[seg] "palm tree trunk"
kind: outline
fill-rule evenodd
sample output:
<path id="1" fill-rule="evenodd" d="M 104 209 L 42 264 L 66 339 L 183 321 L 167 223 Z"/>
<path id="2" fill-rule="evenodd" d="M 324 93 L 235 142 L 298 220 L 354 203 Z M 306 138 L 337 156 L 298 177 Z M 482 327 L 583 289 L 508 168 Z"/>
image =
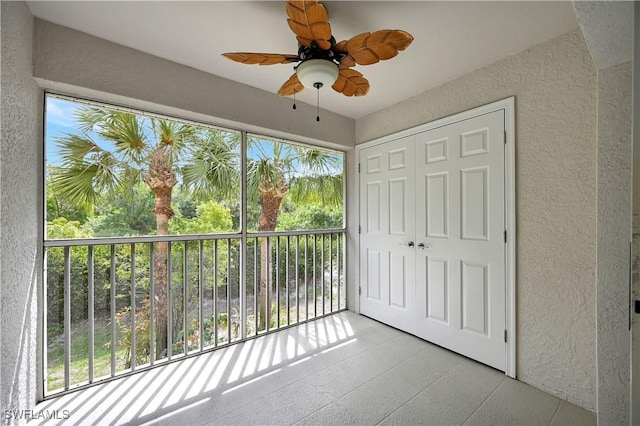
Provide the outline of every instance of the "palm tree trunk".
<path id="1" fill-rule="evenodd" d="M 259 218 L 258 232 L 263 232 L 274 231 L 276 227 L 280 207 L 282 200 L 288 189 L 285 185 L 283 188 L 264 187 L 262 185 L 259 189 L 261 204 L 261 210 Z M 272 301 L 269 292 L 267 291 L 270 273 L 273 269 L 271 254 L 267 243 L 268 237 L 261 238 L 261 264 L 260 281 L 259 304 L 259 330 L 265 329 L 266 324 L 271 322 L 270 314 Z"/>
<path id="2" fill-rule="evenodd" d="M 171 206 L 172 198 L 172 190 L 177 181 L 175 174 L 171 169 L 166 157 L 158 153 L 152 160 L 149 168 L 149 172 L 144 180 L 153 192 L 155 199 L 155 207 L 154 212 L 156 219 L 156 235 L 168 235 L 169 220 L 175 215 Z M 159 242 L 157 246 L 155 265 L 155 294 L 151 296 L 155 298 L 155 305 L 156 359 L 164 358 L 166 352 L 170 330 L 168 330 L 168 309 L 172 308 L 167 296 L 169 283 L 168 278 L 168 242 Z"/>
<path id="3" fill-rule="evenodd" d="M 168 242 L 160 242 L 157 246 L 157 255 L 155 261 L 155 294 L 152 296 L 155 298 L 156 340 L 156 355 L 157 359 L 164 357 L 164 353 L 167 348 L 168 337 L 167 320 L 170 304 L 167 298 L 168 290 L 168 254 Z M 154 191 L 155 198 L 155 210 L 157 235 L 168 235 L 168 221 L 173 215 L 173 211 L 171 208 L 171 188 L 165 188 L 165 191 Z"/>

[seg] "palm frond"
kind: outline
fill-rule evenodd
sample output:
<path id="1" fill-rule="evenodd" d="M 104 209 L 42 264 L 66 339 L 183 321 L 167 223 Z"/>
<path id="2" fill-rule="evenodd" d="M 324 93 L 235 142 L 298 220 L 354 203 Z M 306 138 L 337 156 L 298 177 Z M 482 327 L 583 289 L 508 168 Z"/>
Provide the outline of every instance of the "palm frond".
<path id="1" fill-rule="evenodd" d="M 144 127 L 140 120 L 134 114 L 117 112 L 112 112 L 111 119 L 107 121 L 98 129 L 98 134 L 105 139 L 112 141 L 115 146 L 115 151 L 131 161 L 138 163 L 142 162 L 149 148 L 146 134 L 144 132 Z"/>
<path id="2" fill-rule="evenodd" d="M 179 122 L 173 121 L 154 119 L 152 121 L 152 125 L 157 141 L 157 146 L 164 147 L 168 147 L 170 153 L 173 157 L 177 157 L 184 153 L 186 146 L 197 138 L 197 130 L 193 126 Z"/>
<path id="3" fill-rule="evenodd" d="M 111 142 L 115 145 L 115 152 L 123 156 L 126 160 L 138 163 L 142 162 L 150 147 L 144 129 L 144 124 L 145 118 L 134 114 L 116 110 L 94 107 L 85 107 L 80 109 L 76 113 L 76 118 L 81 129 L 84 133 L 94 132 L 102 138 Z"/>
<path id="4" fill-rule="evenodd" d="M 298 202 L 318 202 L 330 206 L 337 206 L 342 205 L 343 199 L 343 175 L 333 174 L 335 175 L 322 175 L 295 177 L 291 180 L 290 187 L 290 192 L 293 199 Z"/>
<path id="5" fill-rule="evenodd" d="M 103 122 L 107 120 L 109 116 L 109 111 L 105 109 L 96 107 L 88 107 L 88 106 L 76 110 L 74 114 L 80 129 L 85 133 L 93 131 L 95 127 L 99 125 L 99 123 Z"/>
<path id="6" fill-rule="evenodd" d="M 343 154 L 322 150 L 306 148 L 306 147 L 295 146 L 294 149 L 296 153 L 296 159 L 300 164 L 303 167 L 308 170 L 309 173 L 318 175 L 335 173 L 339 168 L 341 172 L 343 158 Z"/>
<path id="7" fill-rule="evenodd" d="M 191 153 L 188 163 L 183 166 L 181 170 L 185 187 L 191 189 L 198 198 L 207 199 L 216 196 L 224 197 L 237 195 L 239 191 L 240 179 L 240 172 L 239 141 L 235 138 L 229 138 L 220 132 L 211 129 L 205 139 L 191 141 Z"/>
<path id="8" fill-rule="evenodd" d="M 71 167 L 65 167 L 56 170 L 52 176 L 51 181 L 52 190 L 56 193 L 63 199 L 71 204 L 80 206 L 94 203 L 99 193 L 112 187 L 119 184 L 117 173 L 110 167 L 114 164 L 104 163 L 96 163 L 78 162 Z"/>
<path id="9" fill-rule="evenodd" d="M 59 153 L 64 163 L 72 163 L 78 161 L 83 161 L 85 157 L 91 154 L 97 154 L 104 153 L 104 150 L 95 142 L 90 138 L 72 134 L 66 134 L 62 136 L 54 139 L 59 150 Z"/>

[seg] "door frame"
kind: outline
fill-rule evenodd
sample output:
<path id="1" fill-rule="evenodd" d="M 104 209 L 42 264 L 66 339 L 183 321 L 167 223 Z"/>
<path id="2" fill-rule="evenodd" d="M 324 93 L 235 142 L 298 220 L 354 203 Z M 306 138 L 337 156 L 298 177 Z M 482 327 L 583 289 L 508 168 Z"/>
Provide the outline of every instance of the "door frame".
<path id="1" fill-rule="evenodd" d="M 360 228 L 360 156 L 363 149 L 382 144 L 405 137 L 497 111 L 503 111 L 505 123 L 505 166 L 504 185 L 505 209 L 504 214 L 507 239 L 505 246 L 506 310 L 505 315 L 507 334 L 505 375 L 515 379 L 517 375 L 516 368 L 516 341 L 517 337 L 516 318 L 516 205 L 515 190 L 516 186 L 515 167 L 515 96 L 501 100 L 407 129 L 360 144 L 355 147 L 358 170 L 356 181 L 358 209 L 358 224 Z M 360 270 L 359 266 L 355 269 L 356 281 L 360 289 Z M 354 257 L 360 260 L 360 240 L 358 232 L 357 251 Z M 355 306 L 356 313 L 360 313 L 360 295 L 357 296 Z"/>

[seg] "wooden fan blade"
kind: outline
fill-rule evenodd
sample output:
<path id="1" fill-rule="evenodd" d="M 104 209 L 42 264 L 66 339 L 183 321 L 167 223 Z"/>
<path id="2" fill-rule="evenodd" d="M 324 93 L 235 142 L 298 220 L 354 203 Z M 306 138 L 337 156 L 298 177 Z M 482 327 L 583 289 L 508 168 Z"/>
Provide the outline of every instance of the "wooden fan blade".
<path id="1" fill-rule="evenodd" d="M 298 78 L 296 73 L 294 73 L 282 86 L 278 91 L 278 95 L 282 97 L 293 95 L 295 93 L 299 93 L 303 91 L 304 87 Z"/>
<path id="2" fill-rule="evenodd" d="M 285 54 L 261 53 L 243 52 L 228 52 L 221 55 L 234 61 L 246 64 L 272 65 L 275 64 L 285 64 L 297 61 L 299 59 L 297 55 Z"/>
<path id="3" fill-rule="evenodd" d="M 370 87 L 368 80 L 359 72 L 355 70 L 347 68 L 341 68 L 338 77 L 332 87 L 334 90 L 347 96 L 363 96 L 367 94 Z"/>
<path id="4" fill-rule="evenodd" d="M 327 50 L 331 48 L 331 28 L 328 19 L 328 14 L 324 6 L 316 0 L 288 0 L 286 4 L 286 12 L 289 18 L 287 21 L 289 26 L 296 36 L 299 43 L 307 47 L 311 47 L 311 42 L 315 41 L 320 49 Z"/>
<path id="5" fill-rule="evenodd" d="M 341 67 L 348 67 L 352 66 L 356 63 L 360 65 L 368 65 L 395 57 L 399 52 L 407 48 L 413 40 L 413 37 L 407 32 L 400 30 L 380 30 L 373 33 L 364 33 L 356 36 L 345 42 L 341 42 L 336 45 L 336 51 L 344 52 L 349 55 L 341 61 Z"/>
<path id="6" fill-rule="evenodd" d="M 339 68 L 347 68 L 352 67 L 356 65 L 355 59 L 347 54 L 344 58 L 340 61 Z M 342 40 L 336 44 L 334 50 L 338 52 L 348 53 L 347 46 L 347 40 Z"/>

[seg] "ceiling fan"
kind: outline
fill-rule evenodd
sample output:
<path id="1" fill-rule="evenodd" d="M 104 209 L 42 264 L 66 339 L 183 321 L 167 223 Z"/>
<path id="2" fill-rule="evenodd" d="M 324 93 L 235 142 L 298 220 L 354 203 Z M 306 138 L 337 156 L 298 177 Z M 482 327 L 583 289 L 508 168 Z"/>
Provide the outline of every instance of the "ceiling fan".
<path id="1" fill-rule="evenodd" d="M 368 93 L 370 86 L 368 80 L 359 72 L 351 68 L 356 65 L 368 65 L 395 57 L 399 52 L 407 48 L 414 39 L 410 34 L 401 30 L 380 30 L 373 33 L 366 32 L 349 39 L 336 43 L 328 19 L 328 14 L 323 4 L 316 0 L 288 0 L 286 4 L 287 22 L 299 42 L 298 54 L 284 54 L 241 52 L 224 53 L 223 56 L 239 63 L 265 65 L 299 63 L 294 68 L 295 72 L 282 86 L 277 93 L 281 96 L 290 96 L 300 92 L 306 87 L 319 89 L 330 84 L 334 90 L 347 96 L 363 96 Z"/>

